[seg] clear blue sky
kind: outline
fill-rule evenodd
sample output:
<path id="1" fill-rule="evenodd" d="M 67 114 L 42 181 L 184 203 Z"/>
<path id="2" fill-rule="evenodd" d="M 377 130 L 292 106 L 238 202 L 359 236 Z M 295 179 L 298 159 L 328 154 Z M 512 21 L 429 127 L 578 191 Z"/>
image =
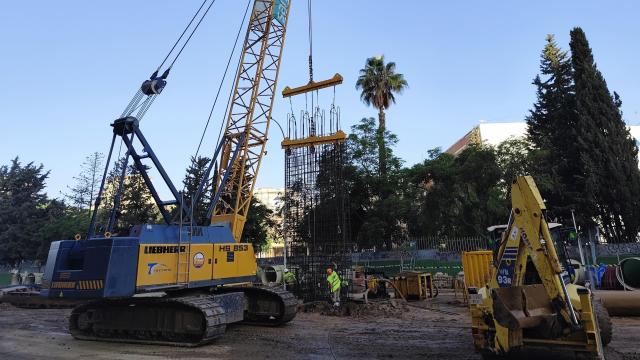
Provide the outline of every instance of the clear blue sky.
<path id="1" fill-rule="evenodd" d="M 555 33 L 560 46 L 567 49 L 569 29 L 579 25 L 585 30 L 599 66 L 611 89 L 621 93 L 626 122 L 640 124 L 639 5 L 637 1 L 448 1 L 316 0 L 314 10 L 315 78 L 328 78 L 336 72 L 344 74 L 345 84 L 336 91 L 345 130 L 364 116 L 376 116 L 376 110 L 362 104 L 353 84 L 367 57 L 384 54 L 408 80 L 410 87 L 387 114 L 388 128 L 400 137 L 396 153 L 410 165 L 423 159 L 430 148 L 449 146 L 480 121 L 522 121 L 534 99 L 534 88 L 530 83 L 538 71 L 539 55 L 546 34 Z M 5 1 L 0 12 L 0 71 L 3 75 L 0 90 L 0 164 L 6 164 L 17 155 L 25 162 L 43 163 L 51 172 L 47 193 L 56 197 L 71 182 L 85 156 L 94 151 L 107 152 L 111 134 L 109 125 L 121 112 L 141 82 L 154 70 L 201 0 L 171 0 L 48 1 Z M 244 8 L 245 0 L 219 0 L 171 75 L 168 86 L 146 117 L 141 126 L 176 184 L 180 182 L 189 158 L 193 154 Z M 307 78 L 306 0 L 291 0 L 293 4 L 278 93 L 286 85 L 301 85 Z M 279 146 L 281 136 L 274 127 L 258 186 L 283 186 L 283 154 Z M 289 103 L 277 98 L 273 117 L 285 120 Z M 209 134 L 207 147 L 212 148 L 216 132 Z M 221 115 L 216 115 L 214 127 L 218 128 Z"/>

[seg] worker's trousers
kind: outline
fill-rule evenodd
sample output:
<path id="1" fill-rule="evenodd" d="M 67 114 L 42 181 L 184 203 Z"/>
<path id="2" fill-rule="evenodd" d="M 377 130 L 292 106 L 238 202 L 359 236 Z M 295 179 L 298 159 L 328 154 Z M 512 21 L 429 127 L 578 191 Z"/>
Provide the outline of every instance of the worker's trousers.
<path id="1" fill-rule="evenodd" d="M 339 290 L 331 293 L 333 303 L 339 303 L 340 299 L 340 292 Z"/>

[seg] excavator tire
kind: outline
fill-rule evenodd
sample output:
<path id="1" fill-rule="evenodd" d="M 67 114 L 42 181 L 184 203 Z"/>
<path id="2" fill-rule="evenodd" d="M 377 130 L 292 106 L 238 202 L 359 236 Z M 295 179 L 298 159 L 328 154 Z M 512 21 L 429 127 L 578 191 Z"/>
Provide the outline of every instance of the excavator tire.
<path id="1" fill-rule="evenodd" d="M 612 339 L 612 323 L 609 314 L 607 310 L 599 300 L 593 300 L 593 308 L 599 328 L 600 328 L 601 340 L 603 346 L 607 346 Z"/>

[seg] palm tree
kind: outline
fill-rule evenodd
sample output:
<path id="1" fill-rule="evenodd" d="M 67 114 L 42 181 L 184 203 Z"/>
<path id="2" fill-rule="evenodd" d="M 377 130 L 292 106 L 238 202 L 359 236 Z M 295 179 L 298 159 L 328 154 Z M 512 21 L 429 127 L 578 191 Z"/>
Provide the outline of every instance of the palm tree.
<path id="1" fill-rule="evenodd" d="M 386 151 L 384 137 L 386 127 L 385 110 L 395 103 L 395 93 L 401 93 L 408 85 L 403 75 L 395 72 L 397 65 L 393 62 L 385 63 L 383 54 L 382 56 L 372 57 L 367 59 L 365 67 L 360 70 L 360 75 L 356 83 L 356 89 L 361 90 L 361 100 L 368 105 L 372 105 L 379 110 L 378 117 L 378 130 L 379 170 L 380 175 L 385 176 L 387 171 L 386 158 Z"/>

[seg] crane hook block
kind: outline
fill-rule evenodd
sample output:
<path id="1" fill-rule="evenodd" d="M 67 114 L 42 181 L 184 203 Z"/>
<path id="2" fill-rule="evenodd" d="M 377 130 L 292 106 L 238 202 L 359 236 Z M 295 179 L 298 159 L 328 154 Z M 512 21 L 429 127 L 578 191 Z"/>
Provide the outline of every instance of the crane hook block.
<path id="1" fill-rule="evenodd" d="M 160 94 L 166 85 L 168 83 L 161 77 L 152 77 L 152 78 L 143 82 L 140 89 L 147 96 Z"/>

